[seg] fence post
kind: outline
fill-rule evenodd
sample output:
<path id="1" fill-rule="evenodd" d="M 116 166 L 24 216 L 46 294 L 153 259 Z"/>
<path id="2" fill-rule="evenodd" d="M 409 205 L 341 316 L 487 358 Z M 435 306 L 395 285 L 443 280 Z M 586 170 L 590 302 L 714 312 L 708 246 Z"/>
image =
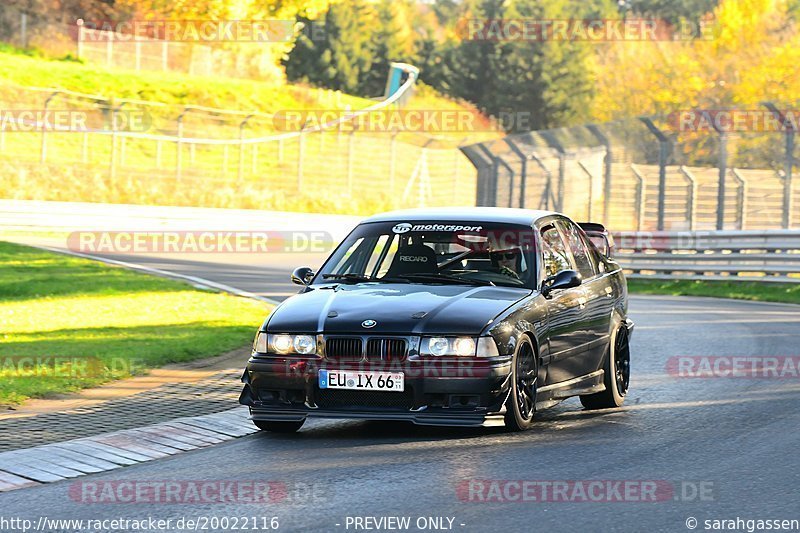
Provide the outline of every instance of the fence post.
<path id="1" fill-rule="evenodd" d="M 468 137 L 463 139 L 458 143 L 458 147 L 454 150 L 454 162 L 453 160 L 454 168 L 453 185 L 452 198 L 454 199 L 458 196 L 460 177 L 460 166 L 462 154 L 461 150 L 458 148 L 465 142 L 468 140 Z"/>
<path id="2" fill-rule="evenodd" d="M 724 230 L 725 206 L 725 196 L 727 168 L 727 142 L 728 138 L 727 133 L 723 131 L 719 131 L 719 173 L 718 184 L 716 229 L 719 230 Z"/>
<path id="3" fill-rule="evenodd" d="M 506 168 L 509 173 L 509 193 L 508 206 L 509 208 L 513 207 L 513 194 L 514 190 L 515 174 L 511 166 L 500 156 L 496 156 L 496 160 L 497 160 L 499 164 Z"/>
<path id="4" fill-rule="evenodd" d="M 168 69 L 168 42 L 166 41 L 162 41 L 162 71 L 167 71 Z"/>
<path id="5" fill-rule="evenodd" d="M 558 189 L 556 199 L 557 205 L 553 207 L 558 211 L 563 211 L 564 207 L 564 195 L 566 167 L 566 152 L 563 146 L 555 137 L 551 132 L 542 132 L 542 136 L 547 142 L 549 146 L 558 152 L 559 160 L 558 183 Z"/>
<path id="6" fill-rule="evenodd" d="M 41 143 L 40 152 L 40 163 L 44 164 L 46 162 L 47 150 L 47 137 L 46 135 L 47 131 L 47 127 L 42 127 Z M 43 108 L 44 112 L 44 116 L 46 116 L 48 107 L 51 101 L 61 92 L 56 91 L 51 93 L 45 101 Z"/>
<path id="7" fill-rule="evenodd" d="M 656 127 L 652 120 L 648 117 L 639 117 L 639 120 L 643 122 L 648 129 L 659 141 L 659 175 L 658 198 L 657 221 L 657 230 L 663 231 L 665 226 L 665 206 L 666 184 L 666 167 L 669 154 L 669 139 L 661 130 Z"/>
<path id="8" fill-rule="evenodd" d="M 739 172 L 737 168 L 732 168 L 732 174 L 739 184 L 739 188 L 737 196 L 738 203 L 738 207 L 739 229 L 743 231 L 746 227 L 747 203 L 748 189 L 747 181 Z"/>
<path id="9" fill-rule="evenodd" d="M 551 198 L 555 202 L 554 198 L 552 196 L 552 173 L 544 164 L 541 159 L 537 156 L 536 152 L 532 152 L 530 155 L 531 160 L 545 173 L 545 184 L 543 193 L 538 206 L 539 209 L 543 209 L 550 210 L 550 204 Z"/>
<path id="10" fill-rule="evenodd" d="M 106 66 L 113 66 L 113 47 L 114 31 L 107 31 L 107 35 L 106 58 Z"/>
<path id="11" fill-rule="evenodd" d="M 491 151 L 483 144 L 477 144 L 478 148 L 482 150 L 491 163 L 491 178 L 489 182 L 487 201 L 486 206 L 497 206 L 497 195 L 498 177 L 499 165 L 498 160 Z"/>
<path id="12" fill-rule="evenodd" d="M 21 28 L 20 27 L 21 39 L 21 47 L 26 50 L 28 46 L 27 31 L 27 13 L 23 11 L 21 14 L 20 24 Z"/>
<path id="13" fill-rule="evenodd" d="M 518 204 L 520 208 L 525 208 L 525 194 L 527 174 L 527 164 L 528 158 L 524 153 L 513 141 L 510 137 L 506 137 L 504 140 L 511 150 L 519 157 L 521 165 L 520 174 L 520 194 Z M 509 207 L 512 207 L 510 198 Z"/>
<path id="14" fill-rule="evenodd" d="M 353 129 L 350 133 L 348 137 L 347 165 L 347 187 L 348 197 L 352 197 L 353 173 L 353 158 L 354 136 L 356 130 L 355 125 Z"/>
<path id="15" fill-rule="evenodd" d="M 604 164 L 603 201 L 603 220 L 605 225 L 609 225 L 612 184 L 612 149 L 610 140 L 600 129 L 597 125 L 589 125 L 587 128 L 591 134 L 597 138 L 602 143 L 605 148 Z"/>
<path id="16" fill-rule="evenodd" d="M 487 206 L 491 205 L 488 201 L 489 192 L 491 188 L 491 179 L 492 159 L 486 157 L 480 143 L 467 146 L 460 145 L 459 150 L 473 166 L 477 172 L 476 194 L 475 199 L 475 205 L 480 206 Z"/>
<path id="17" fill-rule="evenodd" d="M 680 165 L 679 169 L 689 182 L 689 190 L 686 207 L 688 220 L 689 220 L 689 230 L 694 232 L 696 224 L 696 209 L 697 187 L 697 182 L 694 176 L 684 165 Z"/>
<path id="18" fill-rule="evenodd" d="M 306 120 L 302 126 L 300 132 L 298 136 L 298 163 L 297 184 L 297 188 L 298 192 L 302 190 L 303 172 L 303 166 L 305 147 L 305 135 L 302 130 L 305 130 L 308 120 Z"/>
<path id="19" fill-rule="evenodd" d="M 135 67 L 136 71 L 141 71 L 141 41 L 136 37 L 135 44 Z"/>
<path id="20" fill-rule="evenodd" d="M 253 114 L 248 114 L 239 125 L 239 160 L 237 176 L 237 180 L 240 187 L 243 181 L 244 155 L 244 129 L 249 121 Z"/>
<path id="21" fill-rule="evenodd" d="M 645 210 L 645 202 L 646 182 L 644 177 L 635 164 L 631 163 L 630 167 L 637 181 L 637 185 L 635 198 L 635 202 L 637 213 L 636 228 L 640 232 L 643 226 Z"/>
<path id="22" fill-rule="evenodd" d="M 389 191 L 390 197 L 393 197 L 395 185 L 396 173 L 396 162 L 397 144 L 396 137 L 400 133 L 396 131 L 391 135 L 390 146 L 390 157 L 389 180 Z"/>
<path id="23" fill-rule="evenodd" d="M 84 27 L 84 20 L 79 18 L 76 22 L 78 28 L 76 48 L 76 55 L 80 60 L 83 56 Z"/>
<path id="24" fill-rule="evenodd" d="M 794 129 L 788 129 L 786 135 L 786 167 L 784 179 L 783 214 L 783 229 L 790 229 L 792 221 L 791 216 L 793 209 L 793 189 L 792 185 L 793 177 L 793 157 L 795 133 Z"/>
<path id="25" fill-rule="evenodd" d="M 587 220 L 592 222 L 593 218 L 593 194 L 594 178 L 592 174 L 586 166 L 579 159 L 577 162 L 579 166 L 587 176 L 589 181 L 588 191 L 588 199 Z"/>
<path id="26" fill-rule="evenodd" d="M 763 105 L 778 118 L 785 130 L 785 164 L 783 180 L 784 189 L 783 194 L 782 228 L 786 229 L 790 229 L 791 225 L 791 215 L 793 207 L 792 183 L 794 158 L 794 150 L 796 127 L 775 105 L 769 102 L 762 102 Z"/>
<path id="27" fill-rule="evenodd" d="M 180 182 L 182 175 L 182 148 L 183 126 L 183 119 L 185 114 L 190 110 L 186 109 L 177 117 L 177 135 L 178 139 L 176 143 L 176 184 Z"/>
<path id="28" fill-rule="evenodd" d="M 112 120 L 111 146 L 110 150 L 109 173 L 109 180 L 112 187 L 115 185 L 116 179 L 117 155 L 116 157 L 117 147 L 117 142 L 116 123 Z M 113 117 L 113 110 L 112 115 Z"/>

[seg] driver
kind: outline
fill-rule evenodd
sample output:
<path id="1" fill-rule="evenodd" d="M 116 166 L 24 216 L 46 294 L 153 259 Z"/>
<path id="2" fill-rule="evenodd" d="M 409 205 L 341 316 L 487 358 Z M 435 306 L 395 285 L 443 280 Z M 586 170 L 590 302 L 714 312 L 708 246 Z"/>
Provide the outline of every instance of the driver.
<path id="1" fill-rule="evenodd" d="M 520 279 L 520 262 L 521 254 L 519 248 L 510 248 L 510 249 L 490 251 L 490 259 L 493 266 L 498 269 L 500 273 L 509 277 L 516 279 Z"/>

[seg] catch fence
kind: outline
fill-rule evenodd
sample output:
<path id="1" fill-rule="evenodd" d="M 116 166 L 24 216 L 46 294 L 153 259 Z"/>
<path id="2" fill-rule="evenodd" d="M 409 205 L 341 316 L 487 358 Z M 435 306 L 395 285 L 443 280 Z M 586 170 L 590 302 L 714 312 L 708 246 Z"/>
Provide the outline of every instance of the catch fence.
<path id="1" fill-rule="evenodd" d="M 757 131 L 677 131 L 673 116 L 660 119 L 644 117 L 601 124 L 515 134 L 499 140 L 475 144 L 461 148 L 478 171 L 476 199 L 478 205 L 552 209 L 567 213 L 577 219 L 599 221 L 616 230 L 690 230 L 789 229 L 800 225 L 800 188 L 793 176 L 797 173 L 793 125 L 783 117 L 793 108 L 789 105 L 777 106 L 767 103 L 758 112 L 776 118 L 782 129 Z"/>

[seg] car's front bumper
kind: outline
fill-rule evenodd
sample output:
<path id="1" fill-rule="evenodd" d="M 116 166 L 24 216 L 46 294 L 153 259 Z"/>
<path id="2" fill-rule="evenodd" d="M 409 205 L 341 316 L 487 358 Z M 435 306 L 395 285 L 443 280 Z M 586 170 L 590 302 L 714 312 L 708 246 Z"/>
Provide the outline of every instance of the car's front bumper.
<path id="1" fill-rule="evenodd" d="M 258 421 L 299 421 L 305 418 L 344 418 L 407 421 L 422 425 L 473 426 L 494 426 L 503 424 L 504 405 L 509 391 L 510 361 L 508 357 L 478 361 L 406 361 L 394 365 L 359 363 L 334 366 L 321 359 L 301 359 L 276 356 L 254 356 L 250 360 L 242 377 L 244 387 L 239 402 L 249 406 L 252 419 Z M 320 389 L 318 385 L 318 373 L 321 368 L 367 371 L 404 372 L 405 392 L 359 391 L 337 389 Z"/>

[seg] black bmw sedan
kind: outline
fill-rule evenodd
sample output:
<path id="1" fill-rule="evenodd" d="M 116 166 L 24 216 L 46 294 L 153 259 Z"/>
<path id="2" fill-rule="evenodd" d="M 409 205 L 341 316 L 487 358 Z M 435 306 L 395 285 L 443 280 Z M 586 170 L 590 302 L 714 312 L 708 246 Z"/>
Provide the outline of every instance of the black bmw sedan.
<path id="1" fill-rule="evenodd" d="M 245 373 L 240 403 L 249 406 L 254 424 L 265 431 L 296 432 L 308 417 L 411 421 L 420 425 L 503 426 L 515 431 L 530 428 L 536 411 L 577 395 L 588 410 L 622 406 L 629 385 L 631 321 L 627 317 L 627 285 L 619 265 L 611 259 L 612 240 L 601 224 L 579 224 L 555 212 L 494 208 L 445 209 L 400 211 L 375 216 L 359 223 L 316 272 L 306 266 L 295 269 L 291 280 L 304 288 L 278 306 L 259 329 Z"/>

